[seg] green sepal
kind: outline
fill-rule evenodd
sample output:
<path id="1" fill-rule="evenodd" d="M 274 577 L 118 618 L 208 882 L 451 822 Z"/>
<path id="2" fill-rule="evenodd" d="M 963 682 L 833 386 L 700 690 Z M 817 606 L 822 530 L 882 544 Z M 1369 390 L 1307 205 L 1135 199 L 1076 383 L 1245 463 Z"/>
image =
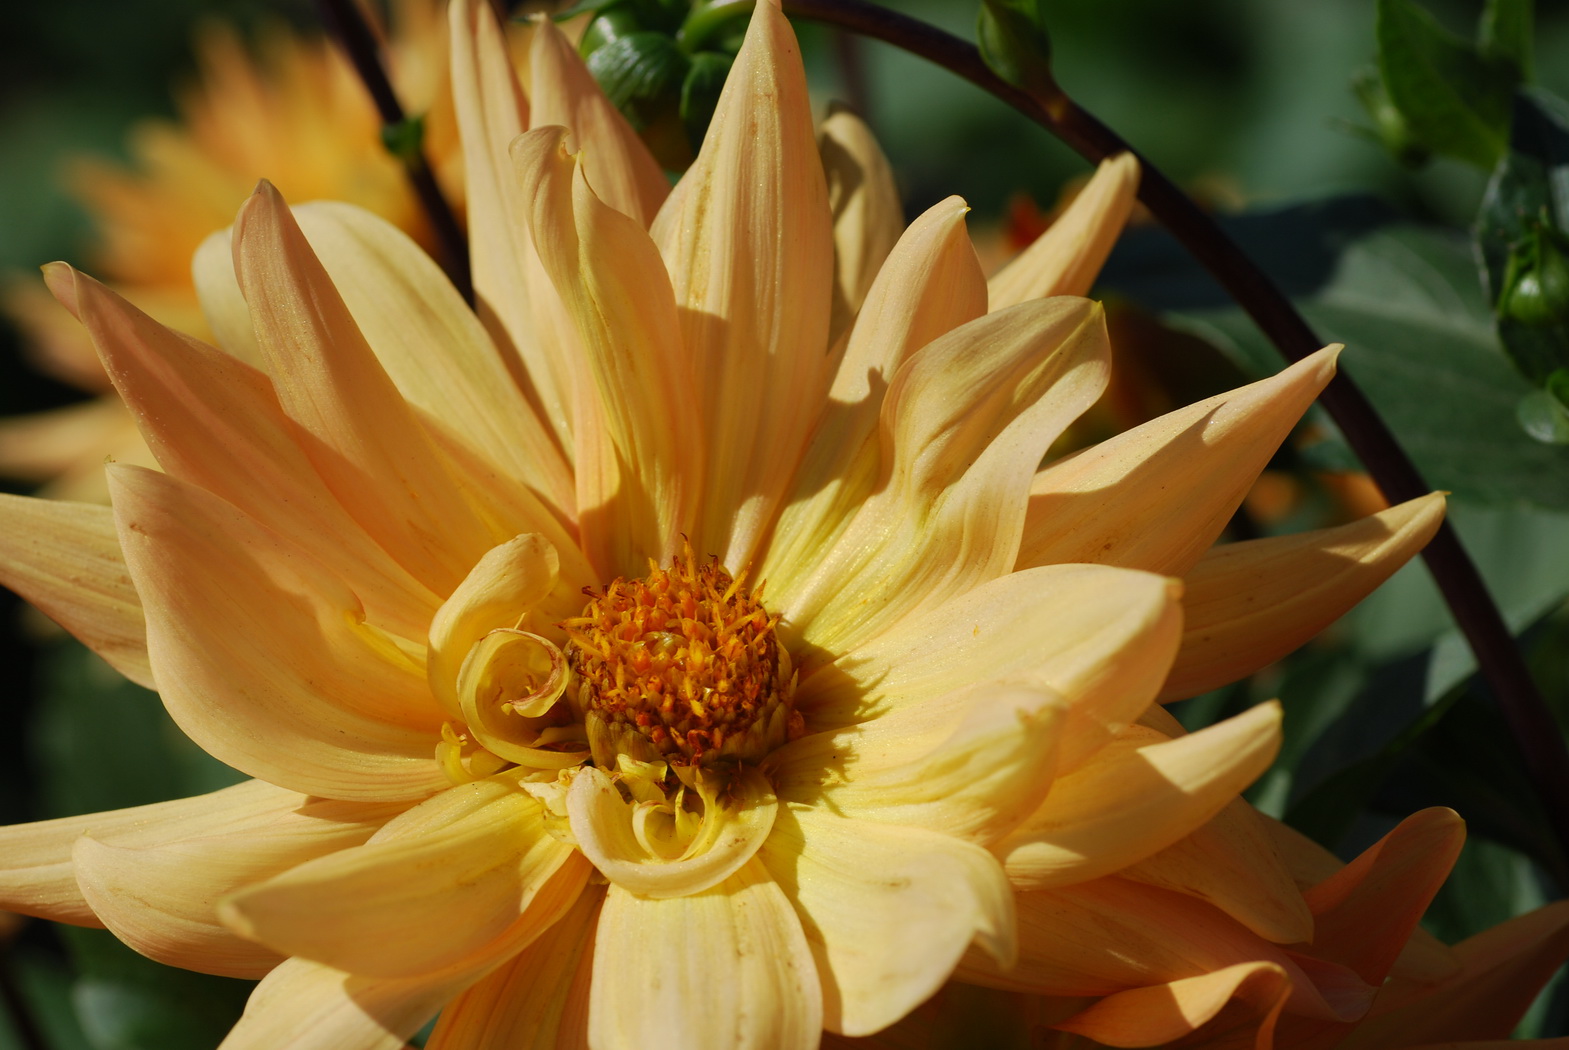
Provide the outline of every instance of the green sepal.
<path id="1" fill-rule="evenodd" d="M 737 51 L 755 5 L 755 0 L 705 0 L 694 5 L 676 35 L 677 43 L 689 54 L 696 55 L 706 50 L 716 50 L 733 54 Z"/>
<path id="2" fill-rule="evenodd" d="M 654 31 L 639 31 L 616 38 L 587 57 L 586 64 L 608 98 L 638 131 L 642 131 L 658 121 L 665 111 L 678 108 L 683 84 L 691 63 L 669 35 Z"/>
<path id="3" fill-rule="evenodd" d="M 705 51 L 693 56 L 690 68 L 682 84 L 680 107 L 680 115 L 688 137 L 694 151 L 699 148 L 714 114 L 721 93 L 733 63 L 733 56 L 717 51 Z"/>
<path id="4" fill-rule="evenodd" d="M 1051 69 L 1051 46 L 1039 0 L 982 0 L 978 18 L 977 43 L 983 58 L 990 69 L 1008 83 L 1037 95 L 1056 91 Z"/>

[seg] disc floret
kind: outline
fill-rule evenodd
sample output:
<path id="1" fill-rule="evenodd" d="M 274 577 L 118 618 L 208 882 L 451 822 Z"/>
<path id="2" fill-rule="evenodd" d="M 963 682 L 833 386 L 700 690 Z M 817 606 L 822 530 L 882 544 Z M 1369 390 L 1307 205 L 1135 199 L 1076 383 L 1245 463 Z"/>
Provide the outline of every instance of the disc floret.
<path id="1" fill-rule="evenodd" d="M 778 616 L 769 614 L 760 601 L 762 588 L 747 590 L 744 575 L 733 577 L 713 558 L 700 564 L 689 545 L 665 568 L 651 561 L 648 575 L 636 579 L 618 578 L 602 590 L 584 589 L 590 600 L 581 615 L 561 623 L 568 636 L 567 658 L 576 676 L 577 702 L 585 722 L 595 763 L 613 770 L 618 755 L 675 766 L 708 765 L 721 761 L 755 762 L 802 731 L 802 720 L 793 705 L 796 677 L 788 651 L 777 639 Z"/>

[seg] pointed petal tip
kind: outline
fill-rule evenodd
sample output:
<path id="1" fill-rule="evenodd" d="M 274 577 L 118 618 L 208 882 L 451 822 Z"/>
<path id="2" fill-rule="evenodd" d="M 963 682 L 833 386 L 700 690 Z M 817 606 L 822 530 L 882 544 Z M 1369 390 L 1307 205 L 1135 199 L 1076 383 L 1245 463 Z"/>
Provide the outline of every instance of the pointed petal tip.
<path id="1" fill-rule="evenodd" d="M 80 274 L 69 263 L 62 261 L 54 261 L 39 267 L 46 286 L 59 303 L 80 320 L 77 298 L 77 280 Z"/>

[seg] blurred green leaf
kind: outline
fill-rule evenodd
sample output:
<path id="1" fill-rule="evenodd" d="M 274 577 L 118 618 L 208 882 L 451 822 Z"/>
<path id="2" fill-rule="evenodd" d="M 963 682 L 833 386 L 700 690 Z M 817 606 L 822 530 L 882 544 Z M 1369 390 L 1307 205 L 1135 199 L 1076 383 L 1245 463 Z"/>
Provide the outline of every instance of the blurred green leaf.
<path id="1" fill-rule="evenodd" d="M 1379 143 L 1402 164 L 1411 167 L 1419 167 L 1431 159 L 1431 154 L 1411 127 L 1405 116 L 1390 98 L 1382 78 L 1376 70 L 1361 70 L 1352 80 L 1353 91 L 1373 123 L 1372 130 L 1353 127 Z"/>
<path id="2" fill-rule="evenodd" d="M 31 1020 L 50 1050 L 97 1050 L 83 1031 L 71 1000 L 72 976 L 59 957 L 31 946 L 12 943 L 4 946 L 5 956 L 0 965 L 6 966 Z M 30 1050 L 32 1044 L 26 1043 L 14 1020 L 4 1007 L 0 1005 L 0 1050 Z"/>
<path id="3" fill-rule="evenodd" d="M 994 73 L 1007 82 L 1034 94 L 1043 94 L 1054 89 L 1051 42 L 1038 0 L 983 0 L 978 15 L 977 41 L 982 57 Z"/>
<path id="4" fill-rule="evenodd" d="M 1477 221 L 1475 239 L 1490 300 L 1497 306 L 1499 336 L 1517 367 L 1533 382 L 1541 385 L 1554 370 L 1569 366 L 1569 261 L 1564 257 L 1569 240 L 1569 110 L 1562 101 L 1539 91 L 1521 91 L 1516 97 L 1509 151 L 1497 167 L 1489 183 Z"/>
<path id="5" fill-rule="evenodd" d="M 701 144 L 717 106 L 719 98 L 733 63 L 732 57 L 720 52 L 706 51 L 693 56 L 690 68 L 682 84 L 680 107 L 681 119 L 694 149 Z"/>
<path id="6" fill-rule="evenodd" d="M 1486 57 L 1468 42 L 1441 27 L 1427 11 L 1412 0 L 1378 0 L 1376 29 L 1379 67 L 1391 102 L 1399 109 L 1417 138 L 1430 150 L 1490 169 L 1503 154 L 1507 144 L 1510 98 L 1519 75 L 1509 61 Z"/>
<path id="7" fill-rule="evenodd" d="M 619 36 L 587 57 L 587 66 L 607 96 L 638 130 L 646 129 L 659 118 L 660 111 L 678 105 L 682 84 L 689 68 L 689 60 L 670 36 L 655 31 L 641 31 Z"/>
<path id="8" fill-rule="evenodd" d="M 1521 80 L 1529 80 L 1532 75 L 1534 0 L 1487 0 L 1481 21 L 1480 44 L 1482 53 L 1486 56 L 1511 62 Z"/>
<path id="9" fill-rule="evenodd" d="M 1533 438 L 1546 444 L 1559 445 L 1569 444 L 1569 408 L 1557 397 L 1546 389 L 1528 392 L 1517 405 L 1517 418 L 1523 430 Z"/>

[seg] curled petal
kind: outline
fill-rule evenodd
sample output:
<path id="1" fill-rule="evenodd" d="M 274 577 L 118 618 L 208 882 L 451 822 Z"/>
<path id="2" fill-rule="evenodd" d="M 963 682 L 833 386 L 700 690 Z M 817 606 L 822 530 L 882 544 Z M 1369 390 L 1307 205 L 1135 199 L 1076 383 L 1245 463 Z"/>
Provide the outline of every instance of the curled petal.
<path id="1" fill-rule="evenodd" d="M 818 143 L 826 179 L 833 226 L 835 269 L 835 293 L 829 342 L 836 342 L 859 311 L 876 276 L 900 235 L 903 224 L 903 207 L 889 163 L 865 122 L 848 109 L 833 109 L 819 127 Z"/>
<path id="2" fill-rule="evenodd" d="M 678 832 L 664 816 L 649 813 L 655 802 L 624 801 L 616 785 L 597 767 L 584 767 L 573 779 L 566 801 L 570 826 L 581 850 L 612 884 L 643 897 L 662 899 L 704 892 L 736 874 L 761 847 L 774 823 L 778 803 L 767 780 L 753 767 L 743 767 L 729 803 L 721 804 L 718 792 L 704 792 L 702 822 L 692 840 L 681 843 Z M 653 814 L 660 823 L 652 826 L 648 818 Z"/>
<path id="3" fill-rule="evenodd" d="M 1290 994 L 1290 978 L 1283 968 L 1270 962 L 1244 962 L 1225 967 L 1214 972 L 1116 993 L 1054 1026 L 1114 1047 L 1145 1047 L 1163 1045 L 1189 1034 L 1219 1014 L 1233 999 L 1242 998 L 1264 1016 L 1252 1044 L 1259 1050 L 1271 1050 L 1274 1025 Z"/>
<path id="4" fill-rule="evenodd" d="M 458 683 L 461 710 L 469 728 L 484 747 L 500 757 L 530 768 L 557 769 L 575 765 L 587 758 L 590 752 L 580 731 L 556 724 L 545 717 L 565 692 L 570 675 L 564 654 L 550 640 L 526 632 L 502 629 L 487 633 L 471 650 L 461 670 Z M 571 738 L 582 746 L 562 751 L 558 745 Z"/>

